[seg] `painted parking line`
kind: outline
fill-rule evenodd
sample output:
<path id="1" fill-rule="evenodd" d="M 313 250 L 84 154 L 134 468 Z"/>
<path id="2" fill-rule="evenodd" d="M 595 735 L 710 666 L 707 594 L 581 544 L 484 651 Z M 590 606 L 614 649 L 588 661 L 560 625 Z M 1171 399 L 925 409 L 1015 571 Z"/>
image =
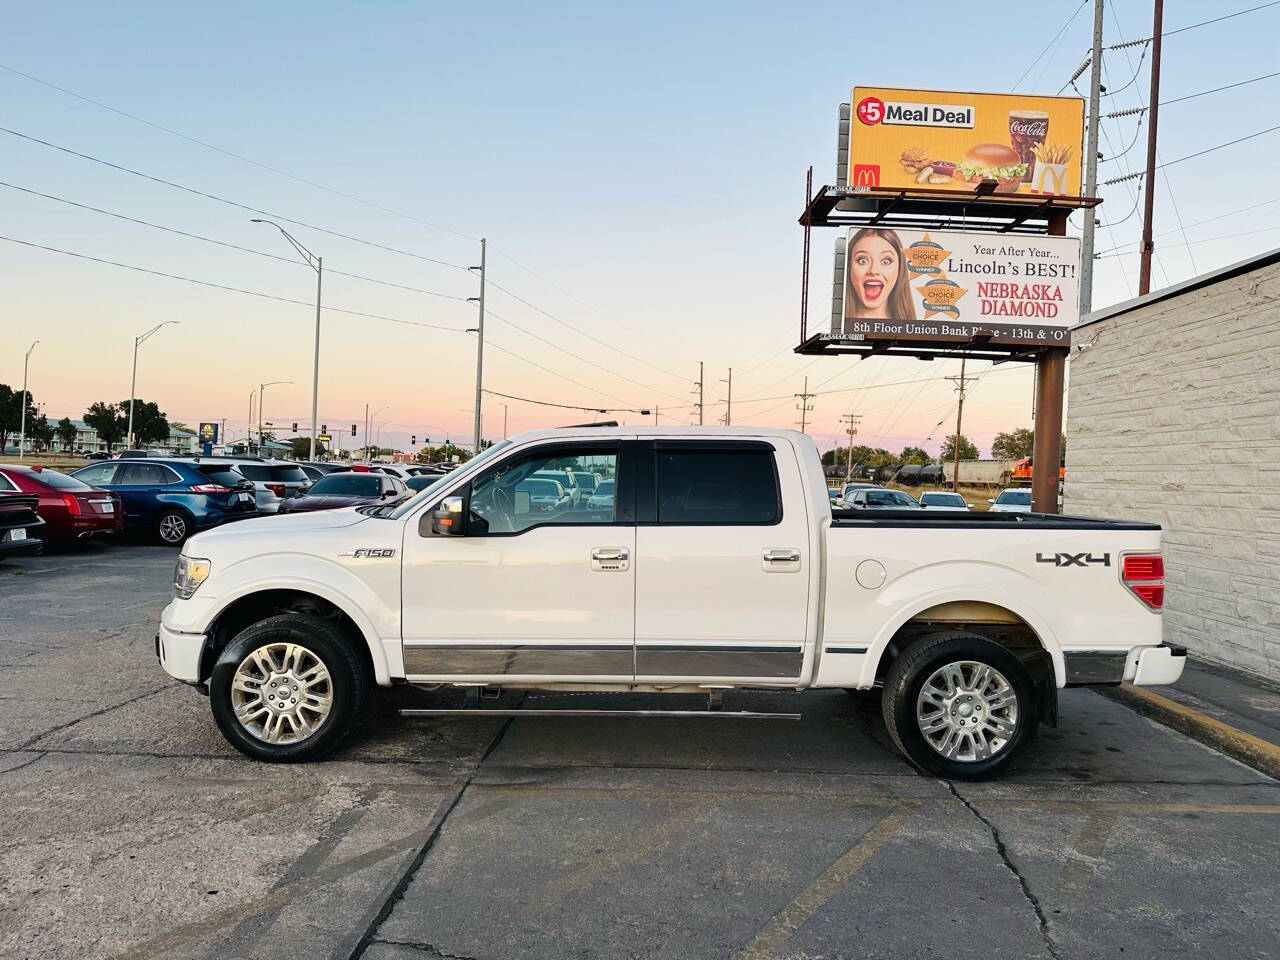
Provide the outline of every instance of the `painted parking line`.
<path id="1" fill-rule="evenodd" d="M 855 845 L 833 863 L 784 908 L 736 955 L 735 960 L 766 960 L 776 956 L 778 949 L 858 871 L 878 850 L 882 848 L 914 813 L 916 805 L 901 805 L 893 809 L 864 835 Z"/>

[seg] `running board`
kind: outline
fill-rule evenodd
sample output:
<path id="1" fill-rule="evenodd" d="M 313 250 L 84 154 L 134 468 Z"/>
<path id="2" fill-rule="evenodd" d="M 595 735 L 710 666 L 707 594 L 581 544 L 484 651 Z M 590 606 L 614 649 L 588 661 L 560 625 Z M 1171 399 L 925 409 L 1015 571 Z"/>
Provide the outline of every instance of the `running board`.
<path id="1" fill-rule="evenodd" d="M 687 718 L 758 719 L 800 720 L 803 715 L 796 713 L 773 713 L 742 711 L 645 710 L 585 709 L 505 709 L 471 708 L 403 708 L 398 711 L 401 717 L 464 717 L 468 716 L 485 717 L 594 717 Z"/>

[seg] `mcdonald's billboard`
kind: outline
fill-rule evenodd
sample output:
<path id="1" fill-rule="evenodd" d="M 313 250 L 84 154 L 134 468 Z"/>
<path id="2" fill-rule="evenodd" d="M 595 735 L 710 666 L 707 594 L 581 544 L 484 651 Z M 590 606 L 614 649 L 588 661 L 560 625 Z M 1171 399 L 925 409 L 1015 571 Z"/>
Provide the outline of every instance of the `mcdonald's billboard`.
<path id="1" fill-rule="evenodd" d="M 940 91 L 877 87 L 853 87 L 848 128 L 847 183 L 839 185 L 857 189 L 910 189 L 917 192 L 969 190 L 985 179 L 996 181 L 995 192 L 1038 201 L 1049 195 L 1078 196 L 1082 191 L 1081 158 L 1085 102 L 1081 98 Z"/>

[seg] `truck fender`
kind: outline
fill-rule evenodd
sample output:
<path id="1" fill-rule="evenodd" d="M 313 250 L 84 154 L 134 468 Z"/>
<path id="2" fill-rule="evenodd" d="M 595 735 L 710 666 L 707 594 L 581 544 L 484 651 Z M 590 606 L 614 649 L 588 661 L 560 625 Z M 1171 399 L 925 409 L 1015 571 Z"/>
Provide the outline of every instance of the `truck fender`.
<path id="1" fill-rule="evenodd" d="M 205 630 L 234 603 L 252 594 L 278 590 L 288 590 L 315 595 L 331 603 L 349 617 L 360 632 L 371 658 L 376 682 L 380 685 L 390 685 L 392 676 L 404 676 L 398 630 L 388 638 L 379 630 L 361 602 L 343 587 L 355 586 L 359 593 L 369 594 L 369 588 L 354 577 L 343 576 L 340 567 L 329 565 L 329 577 L 323 580 L 305 576 L 273 577 L 269 579 L 247 578 L 237 586 L 219 595 L 218 601 L 201 626 Z"/>
<path id="2" fill-rule="evenodd" d="M 963 587 L 939 589 L 917 593 L 906 581 L 918 581 L 917 577 L 909 575 L 894 585 L 902 584 L 909 599 L 904 601 L 884 620 L 883 625 L 873 638 L 863 662 L 863 673 L 859 687 L 869 688 L 874 685 L 877 666 L 886 648 L 902 627 L 923 612 L 940 604 L 951 602 L 985 602 L 1004 608 L 1017 616 L 1034 632 L 1051 659 L 1056 687 L 1064 687 L 1065 671 L 1061 648 L 1049 624 L 1023 600 L 1016 596 L 998 589 L 974 587 Z"/>

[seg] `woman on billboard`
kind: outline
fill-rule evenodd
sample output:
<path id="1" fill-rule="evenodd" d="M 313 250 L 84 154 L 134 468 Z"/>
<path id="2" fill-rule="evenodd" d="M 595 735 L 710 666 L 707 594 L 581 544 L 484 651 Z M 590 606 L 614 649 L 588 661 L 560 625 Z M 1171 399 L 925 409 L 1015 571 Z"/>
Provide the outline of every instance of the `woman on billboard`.
<path id="1" fill-rule="evenodd" d="M 895 230 L 864 228 L 855 234 L 847 247 L 846 262 L 845 317 L 853 319 L 911 320 L 915 317 L 902 243 Z"/>

